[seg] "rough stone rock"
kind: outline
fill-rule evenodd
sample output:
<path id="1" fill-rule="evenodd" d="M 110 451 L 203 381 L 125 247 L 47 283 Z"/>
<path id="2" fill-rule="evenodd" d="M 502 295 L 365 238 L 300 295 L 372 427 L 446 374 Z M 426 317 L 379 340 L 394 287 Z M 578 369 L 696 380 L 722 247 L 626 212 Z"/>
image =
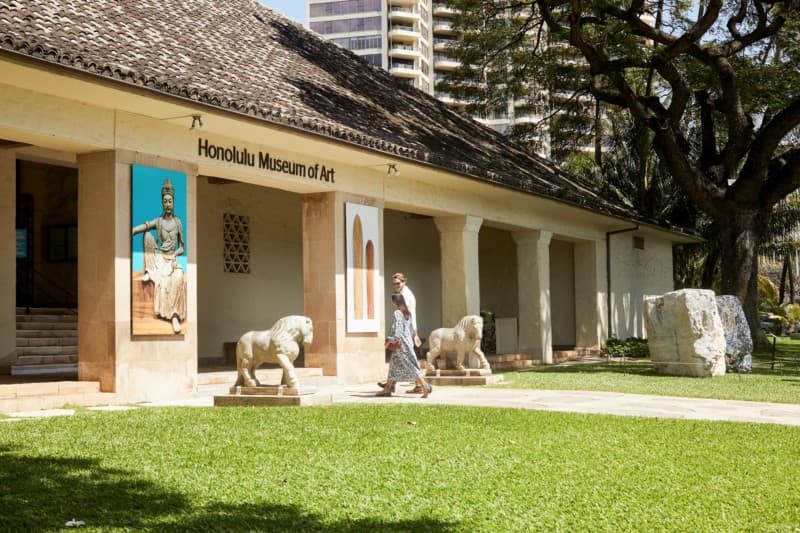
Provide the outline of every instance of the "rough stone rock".
<path id="1" fill-rule="evenodd" d="M 725 375 L 725 337 L 722 323 L 717 310 L 714 292 L 710 290 L 694 289 L 684 289 L 645 299 L 645 322 L 651 359 L 657 372 L 673 375 L 704 377 Z"/>
<path id="2" fill-rule="evenodd" d="M 725 356 L 728 369 L 738 372 L 748 372 L 752 370 L 752 360 L 753 342 L 748 324 L 741 303 L 735 295 L 718 295 L 716 299 L 717 309 L 722 323 L 726 341 L 726 347 Z"/>

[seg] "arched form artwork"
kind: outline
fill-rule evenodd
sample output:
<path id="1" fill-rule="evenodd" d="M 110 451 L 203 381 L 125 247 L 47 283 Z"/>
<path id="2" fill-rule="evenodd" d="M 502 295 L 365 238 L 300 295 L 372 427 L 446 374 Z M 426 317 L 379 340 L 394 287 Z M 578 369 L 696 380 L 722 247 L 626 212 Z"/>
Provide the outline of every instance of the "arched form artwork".
<path id="1" fill-rule="evenodd" d="M 354 313 L 356 320 L 362 320 L 365 318 L 364 307 L 365 309 L 364 293 L 365 275 L 364 268 L 365 258 L 362 252 L 363 248 L 363 229 L 360 217 L 356 215 L 353 221 L 353 235 L 351 249 L 353 257 L 353 291 Z"/>
<path id="2" fill-rule="evenodd" d="M 366 294 L 367 312 L 367 318 L 371 319 L 375 318 L 375 298 L 374 294 L 375 286 L 375 281 L 377 270 L 375 262 L 374 248 L 374 244 L 371 240 L 366 243 L 365 250 L 365 258 L 366 262 L 365 269 Z"/>
<path id="3" fill-rule="evenodd" d="M 378 208 L 352 203 L 345 203 L 346 257 L 347 311 L 347 332 L 379 332 L 378 312 L 379 304 L 377 290 L 378 286 L 379 229 Z"/>

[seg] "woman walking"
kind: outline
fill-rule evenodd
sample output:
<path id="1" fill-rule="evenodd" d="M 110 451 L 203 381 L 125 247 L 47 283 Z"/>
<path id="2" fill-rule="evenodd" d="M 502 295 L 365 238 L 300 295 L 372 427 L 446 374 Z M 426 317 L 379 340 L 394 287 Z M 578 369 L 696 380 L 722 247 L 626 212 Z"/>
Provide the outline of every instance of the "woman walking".
<path id="1" fill-rule="evenodd" d="M 377 396 L 391 396 L 395 381 L 416 381 L 422 392 L 422 398 L 427 398 L 433 388 L 424 379 L 424 374 L 419 365 L 414 349 L 412 317 L 402 294 L 396 293 L 391 295 L 391 300 L 395 308 L 393 315 L 393 322 L 390 330 L 391 334 L 386 339 L 386 347 L 392 350 L 388 376 L 383 389 Z"/>

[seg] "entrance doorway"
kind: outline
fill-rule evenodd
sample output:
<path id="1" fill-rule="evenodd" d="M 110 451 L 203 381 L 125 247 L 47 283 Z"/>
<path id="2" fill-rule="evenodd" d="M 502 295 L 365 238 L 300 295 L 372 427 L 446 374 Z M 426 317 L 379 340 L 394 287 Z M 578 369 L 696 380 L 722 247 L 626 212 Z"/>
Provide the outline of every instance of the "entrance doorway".
<path id="1" fill-rule="evenodd" d="M 16 230 L 17 236 L 17 307 L 44 307 L 77 308 L 77 201 L 78 193 L 77 170 L 73 168 L 42 163 L 17 160 Z"/>
<path id="2" fill-rule="evenodd" d="M 77 316 L 78 294 L 77 230 L 78 216 L 78 173 L 76 168 L 17 159 L 16 166 L 16 359 L 11 367 L 11 375 L 40 379 L 44 377 L 77 377 L 78 345 L 78 323 Z"/>

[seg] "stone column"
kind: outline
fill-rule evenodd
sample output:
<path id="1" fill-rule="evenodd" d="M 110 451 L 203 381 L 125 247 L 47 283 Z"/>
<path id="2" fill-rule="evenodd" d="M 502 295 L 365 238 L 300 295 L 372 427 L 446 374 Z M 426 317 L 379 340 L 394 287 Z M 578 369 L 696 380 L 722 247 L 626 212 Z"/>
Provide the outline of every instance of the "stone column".
<path id="1" fill-rule="evenodd" d="M 116 392 L 117 339 L 116 334 L 116 303 L 117 289 L 115 273 L 116 247 L 118 218 L 117 203 L 118 186 L 116 176 L 116 152 L 107 151 L 78 156 L 78 294 L 79 302 L 78 325 L 78 373 L 80 381 L 99 381 L 101 392 Z"/>
<path id="2" fill-rule="evenodd" d="M 343 276 L 337 276 L 337 272 L 344 272 L 344 238 L 337 239 L 337 235 L 344 235 L 344 219 L 336 199 L 336 193 L 304 194 L 302 204 L 303 237 L 304 307 L 304 313 L 314 321 L 314 340 L 312 345 L 306 347 L 304 356 L 305 366 L 321 368 L 325 375 L 337 375 L 337 314 L 337 283 L 344 284 Z M 342 305 L 342 317 L 344 317 L 344 305 Z"/>
<path id="3" fill-rule="evenodd" d="M 467 315 L 480 313 L 479 250 L 479 232 L 483 219 L 475 216 L 468 215 L 464 216 L 442 217 L 435 219 L 435 224 L 439 232 L 441 256 L 442 308 L 442 327 L 452 327 L 462 318 Z"/>
<path id="4" fill-rule="evenodd" d="M 195 392 L 197 384 L 197 287 L 196 166 L 139 152 L 118 150 L 78 155 L 78 161 L 78 278 L 79 380 L 99 381 L 102 392 L 116 392 L 120 398 L 131 402 L 175 399 L 188 397 Z M 184 225 L 187 255 L 187 314 L 184 334 L 131 336 L 131 227 L 131 170 L 134 163 L 152 167 L 181 171 L 187 175 L 186 219 Z M 160 210 L 160 188 L 153 190 L 153 201 Z"/>
<path id="5" fill-rule="evenodd" d="M 544 363 L 548 364 L 553 362 L 550 302 L 550 258 L 549 247 L 552 236 L 551 231 L 522 231 L 511 233 L 517 245 L 517 253 L 519 325 L 519 352 L 525 354 L 534 355 Z"/>
<path id="6" fill-rule="evenodd" d="M 314 322 L 314 342 L 305 351 L 305 366 L 322 368 L 324 375 L 335 375 L 340 383 L 359 383 L 386 378 L 386 369 L 383 344 L 385 327 L 380 326 L 378 332 L 347 333 L 346 307 L 345 202 L 349 201 L 365 205 L 374 205 L 378 208 L 380 221 L 382 206 L 373 199 L 331 192 L 304 195 L 302 207 L 303 229 L 304 311 Z M 374 282 L 373 290 L 377 291 L 379 301 L 384 302 L 384 278 L 381 274 Z M 388 244 L 384 242 L 379 246 L 378 255 L 374 259 L 380 273 L 383 273 L 383 247 Z M 385 309 L 381 306 L 374 311 L 379 318 L 385 315 Z M 382 223 L 378 234 L 383 235 Z"/>
<path id="7" fill-rule="evenodd" d="M 606 337 L 606 305 L 605 254 L 604 241 L 580 241 L 574 245 L 575 254 L 575 279 L 576 347 L 599 348 Z"/>
<path id="8" fill-rule="evenodd" d="M 13 150 L 0 151 L 0 262 L 0 308 L 0 363 L 4 365 L 13 364 L 16 358 L 16 237 L 15 229 L 16 225 L 16 157 Z"/>

